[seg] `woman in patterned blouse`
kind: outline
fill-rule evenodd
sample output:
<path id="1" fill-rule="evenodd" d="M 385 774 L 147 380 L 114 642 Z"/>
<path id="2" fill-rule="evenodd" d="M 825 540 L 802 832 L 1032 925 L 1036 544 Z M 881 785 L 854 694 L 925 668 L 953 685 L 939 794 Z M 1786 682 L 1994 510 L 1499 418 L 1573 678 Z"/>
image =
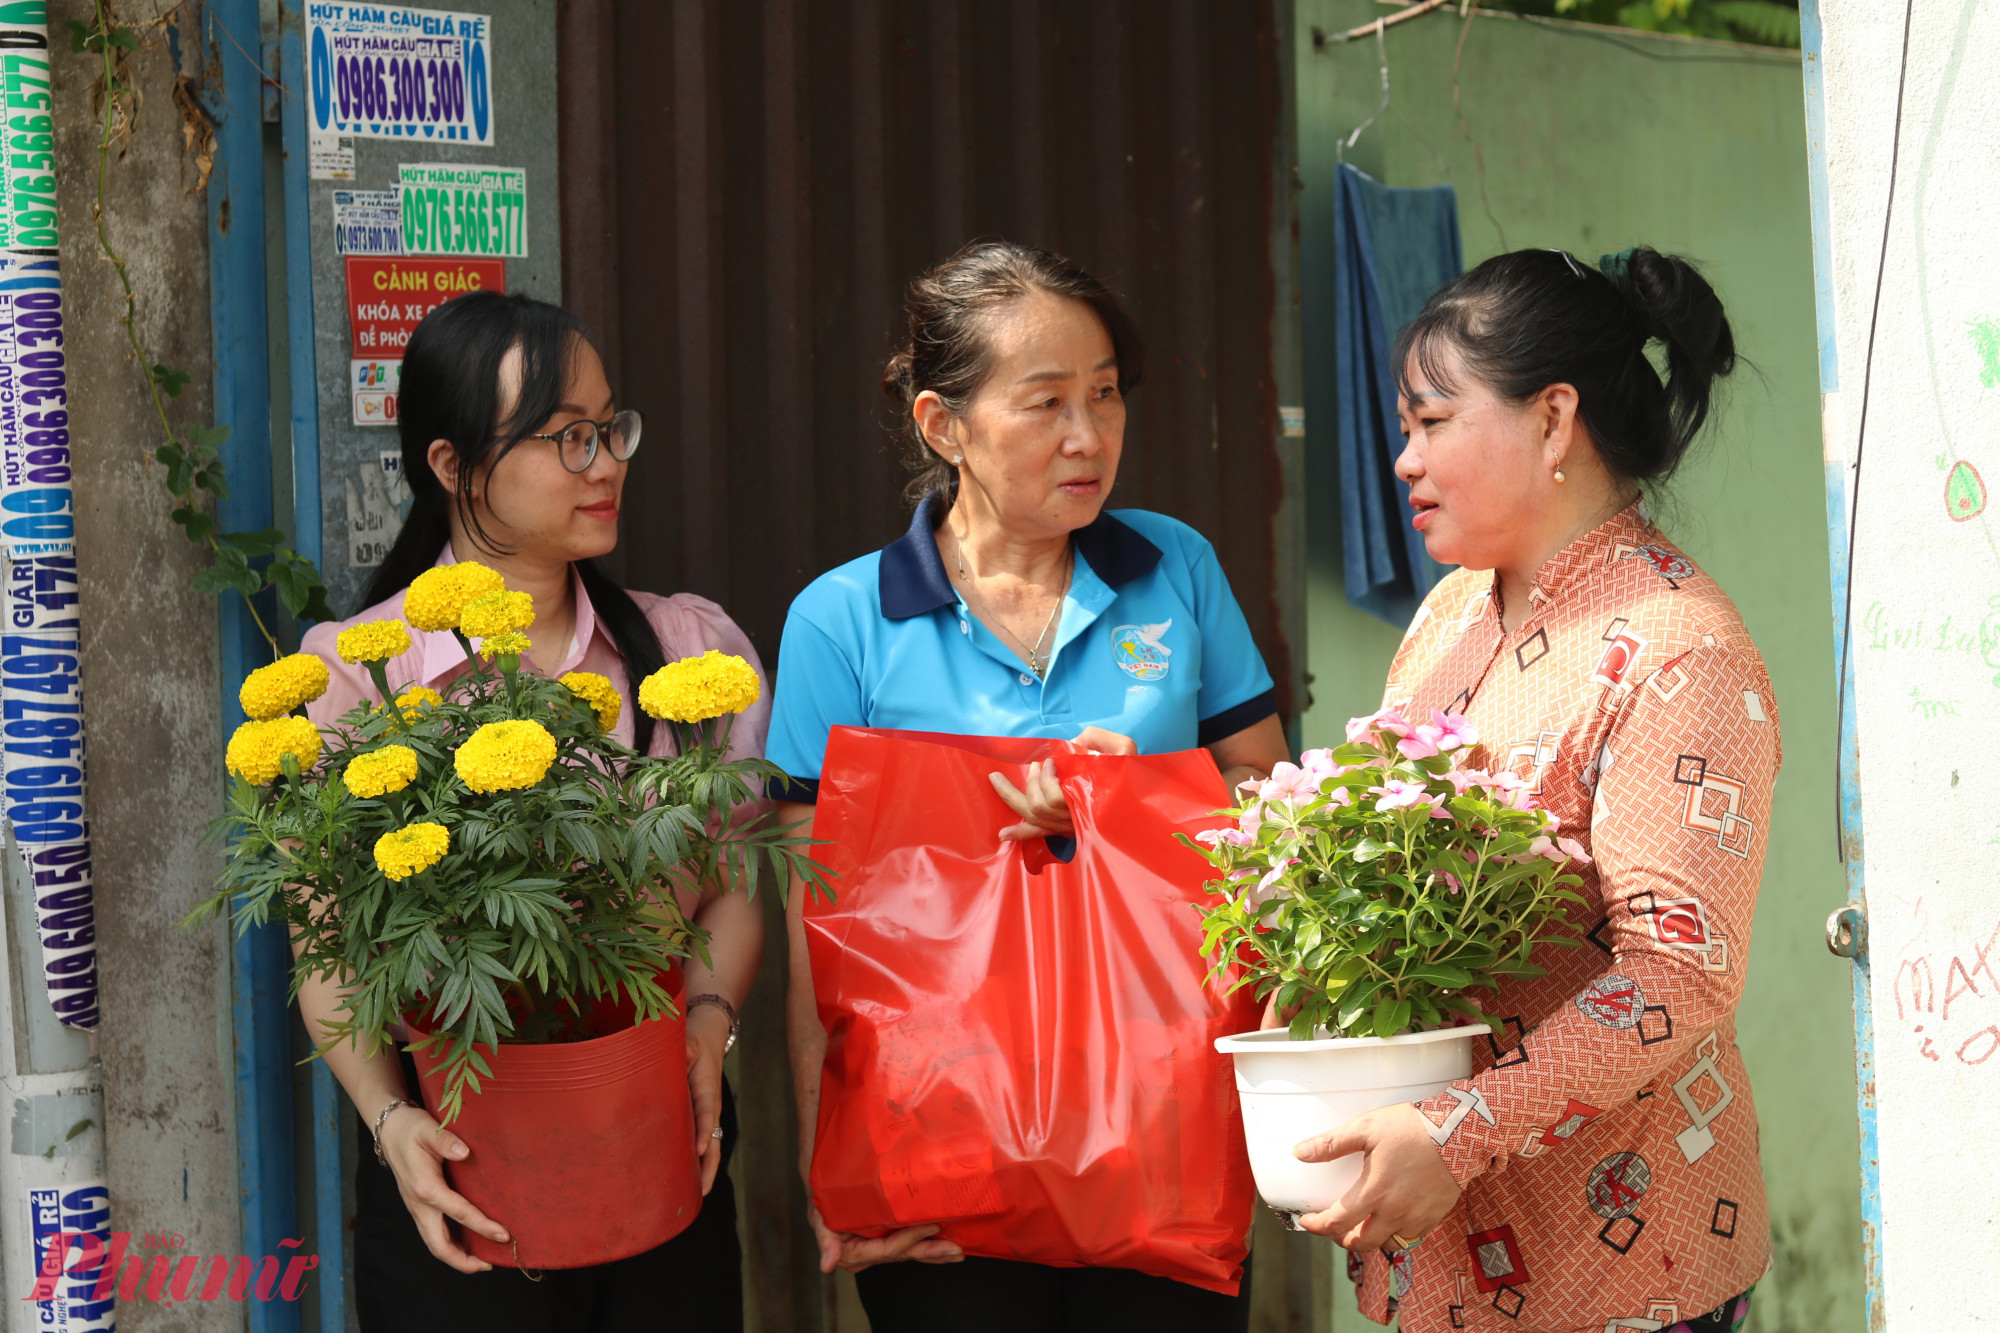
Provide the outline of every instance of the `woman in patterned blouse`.
<path id="1" fill-rule="evenodd" d="M 1731 330 L 1713 290 L 1687 262 L 1640 247 L 1589 268 L 1563 251 L 1520 251 L 1491 259 L 1437 293 L 1399 340 L 1400 407 L 1407 444 L 1397 463 L 1430 554 L 1456 566 L 1419 609 L 1392 668 L 1384 699 L 1421 718 L 1437 707 L 1469 715 L 1481 738 L 1478 766 L 1515 772 L 1592 856 L 1572 919 L 1584 946 L 1536 952 L 1547 976 L 1503 983 L 1481 1001 L 1501 1029 L 1475 1046 L 1475 1074 L 1433 1099 L 1381 1109 L 1298 1147 L 1308 1161 L 1365 1151 L 1363 1179 L 1344 1201 L 1302 1222 L 1347 1247 L 1363 1313 L 1412 1333 L 1458 1328 L 1561 1331 L 1733 1329 L 1770 1259 L 1756 1117 L 1734 1032 L 1780 754 L 1778 714 L 1764 665 L 1728 596 L 1649 522 L 1639 494 L 1672 474 L 1706 419 L 1712 382 L 1735 363 Z M 1664 351 L 1665 381 L 1645 350 L 1656 340 Z"/>

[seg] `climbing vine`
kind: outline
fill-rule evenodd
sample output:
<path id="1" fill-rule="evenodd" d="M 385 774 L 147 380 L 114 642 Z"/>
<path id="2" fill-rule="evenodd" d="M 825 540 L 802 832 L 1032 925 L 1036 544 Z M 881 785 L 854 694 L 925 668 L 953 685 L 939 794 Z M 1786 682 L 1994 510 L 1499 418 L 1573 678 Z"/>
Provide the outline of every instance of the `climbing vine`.
<path id="1" fill-rule="evenodd" d="M 93 22 L 71 21 L 70 49 L 97 59 L 102 66 L 92 105 L 100 116 L 93 222 L 98 249 L 117 275 L 124 308 L 119 318 L 131 350 L 130 360 L 142 373 L 164 442 L 152 450 L 173 506 L 170 516 L 189 540 L 209 552 L 210 563 L 191 580 L 195 590 L 205 594 L 237 593 L 275 655 L 279 644 L 256 604 L 257 595 L 269 587 L 293 617 L 304 620 L 333 620 L 317 566 L 288 545 L 286 535 L 275 527 L 256 532 L 220 532 L 212 507 L 230 493 L 220 452 L 232 429 L 224 424 L 197 424 L 178 431 L 168 411 L 167 399 L 177 398 L 192 376 L 155 361 L 142 342 L 136 317 L 137 300 L 126 262 L 111 240 L 107 196 L 114 146 L 122 159 L 136 125 L 139 89 L 127 58 L 144 47 L 140 28 L 119 23 L 108 0 L 95 0 Z M 196 157 L 202 173 L 195 189 L 205 188 L 212 163 L 212 129 L 189 80 L 177 83 L 174 99 L 183 116 L 183 143 Z M 175 19 L 176 7 L 145 26 L 161 29 Z"/>

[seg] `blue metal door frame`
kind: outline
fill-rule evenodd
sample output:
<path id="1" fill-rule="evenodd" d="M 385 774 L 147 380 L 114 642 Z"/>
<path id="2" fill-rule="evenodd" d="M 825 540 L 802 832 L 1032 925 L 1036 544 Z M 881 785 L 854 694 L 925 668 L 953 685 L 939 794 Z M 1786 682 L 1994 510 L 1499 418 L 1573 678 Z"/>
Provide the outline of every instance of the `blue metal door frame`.
<path id="1" fill-rule="evenodd" d="M 220 56 L 208 94 L 216 135 L 216 167 L 208 189 L 209 205 L 215 416 L 232 431 L 222 450 L 229 495 L 217 508 L 225 531 L 255 531 L 271 526 L 274 511 L 270 419 L 273 333 L 267 322 L 263 70 L 251 53 L 260 51 L 258 0 L 211 0 L 203 9 L 203 47 Z M 283 927 L 270 924 L 235 937 L 231 956 L 238 1161 L 245 1253 L 280 1255 L 279 1242 L 299 1235 L 288 979 L 290 952 Z M 282 0 L 274 74 L 281 85 L 287 363 L 291 407 L 294 549 L 317 563 L 321 553 L 317 388 L 313 333 L 306 111 L 308 97 L 301 0 Z M 348 1321 L 340 1157 L 341 1094 L 324 1065 L 313 1065 L 311 1111 L 321 1333 L 344 1333 Z M 220 602 L 222 709 L 229 730 L 244 720 L 236 697 L 244 675 L 269 658 L 269 649 L 240 599 Z M 257 1301 L 245 1304 L 250 1333 L 300 1333 L 300 1307 L 293 1302 Z"/>

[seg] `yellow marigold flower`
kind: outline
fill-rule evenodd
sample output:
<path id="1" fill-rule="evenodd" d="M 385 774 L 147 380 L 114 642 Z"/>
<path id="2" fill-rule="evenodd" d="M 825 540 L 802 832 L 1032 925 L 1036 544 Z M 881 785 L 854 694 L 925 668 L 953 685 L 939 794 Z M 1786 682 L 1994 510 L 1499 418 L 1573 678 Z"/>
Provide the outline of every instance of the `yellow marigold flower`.
<path id="1" fill-rule="evenodd" d="M 238 727 L 227 745 L 226 768 L 257 786 L 267 785 L 282 773 L 282 756 L 288 753 L 296 757 L 300 771 L 310 768 L 318 758 L 322 744 L 319 730 L 309 719 L 287 716 L 269 720 L 249 721 Z"/>
<path id="2" fill-rule="evenodd" d="M 481 793 L 528 788 L 540 781 L 557 756 L 553 735 L 540 723 L 532 720 L 514 720 L 484 724 L 455 751 L 454 762 L 457 773 L 471 790 Z"/>
<path id="3" fill-rule="evenodd" d="M 469 602 L 462 611 L 460 629 L 467 637 L 484 639 L 527 629 L 534 623 L 535 615 L 532 596 L 526 592 L 501 590 L 483 594 Z"/>
<path id="4" fill-rule="evenodd" d="M 255 720 L 266 721 L 280 717 L 320 697 L 329 685 L 329 672 L 325 663 L 314 654 L 298 653 L 286 656 L 249 674 L 239 692 L 239 698 L 246 715 Z"/>
<path id="5" fill-rule="evenodd" d="M 336 643 L 337 652 L 343 661 L 350 664 L 381 662 L 401 655 L 412 646 L 407 624 L 401 620 L 378 620 L 357 625 L 339 633 Z"/>
<path id="6" fill-rule="evenodd" d="M 758 701 L 761 687 L 756 673 L 743 658 L 710 650 L 701 656 L 670 663 L 648 676 L 641 686 L 638 697 L 641 708 L 654 718 L 689 723 L 742 711 Z"/>
<path id="7" fill-rule="evenodd" d="M 349 763 L 345 772 L 345 781 L 349 791 L 358 797 L 371 798 L 402 790 L 418 776 L 418 759 L 414 750 L 402 745 L 391 745 L 357 756 Z"/>
<path id="8" fill-rule="evenodd" d="M 442 859 L 449 849 L 449 833 L 445 827 L 434 822 L 417 822 L 387 833 L 377 840 L 373 850 L 376 863 L 388 879 L 400 881 L 427 869 Z"/>
<path id="9" fill-rule="evenodd" d="M 588 672 L 572 672 L 561 676 L 560 681 L 591 706 L 601 729 L 606 732 L 613 731 L 622 709 L 622 698 L 609 679 L 600 674 Z"/>
<path id="10" fill-rule="evenodd" d="M 463 613 L 468 603 L 487 593 L 504 589 L 504 580 L 499 573 L 476 562 L 462 561 L 451 565 L 435 567 L 419 575 L 411 584 L 405 596 L 404 615 L 410 625 L 423 632 L 459 629 Z"/>
<path id="11" fill-rule="evenodd" d="M 396 696 L 395 702 L 406 722 L 415 722 L 422 716 L 424 705 L 435 706 L 443 704 L 443 696 L 438 692 L 425 686 L 412 686 Z"/>
<path id="12" fill-rule="evenodd" d="M 531 642 L 528 636 L 517 631 L 510 631 L 483 638 L 479 647 L 480 656 L 490 661 L 496 656 L 525 654 L 530 648 Z"/>

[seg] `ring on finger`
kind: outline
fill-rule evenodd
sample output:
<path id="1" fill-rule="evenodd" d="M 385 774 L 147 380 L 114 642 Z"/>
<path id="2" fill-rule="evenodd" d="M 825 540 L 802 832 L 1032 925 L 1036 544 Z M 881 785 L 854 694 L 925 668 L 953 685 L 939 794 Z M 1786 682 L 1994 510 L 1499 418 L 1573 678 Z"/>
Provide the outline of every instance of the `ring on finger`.
<path id="1" fill-rule="evenodd" d="M 718 1140 L 724 1138 L 724 1130 L 719 1126 L 712 1128 L 710 1138 Z"/>
<path id="2" fill-rule="evenodd" d="M 1412 1249 L 1421 1244 L 1425 1236 L 1421 1234 L 1414 1238 L 1406 1238 L 1400 1234 L 1392 1233 L 1390 1238 L 1399 1251 Z"/>

